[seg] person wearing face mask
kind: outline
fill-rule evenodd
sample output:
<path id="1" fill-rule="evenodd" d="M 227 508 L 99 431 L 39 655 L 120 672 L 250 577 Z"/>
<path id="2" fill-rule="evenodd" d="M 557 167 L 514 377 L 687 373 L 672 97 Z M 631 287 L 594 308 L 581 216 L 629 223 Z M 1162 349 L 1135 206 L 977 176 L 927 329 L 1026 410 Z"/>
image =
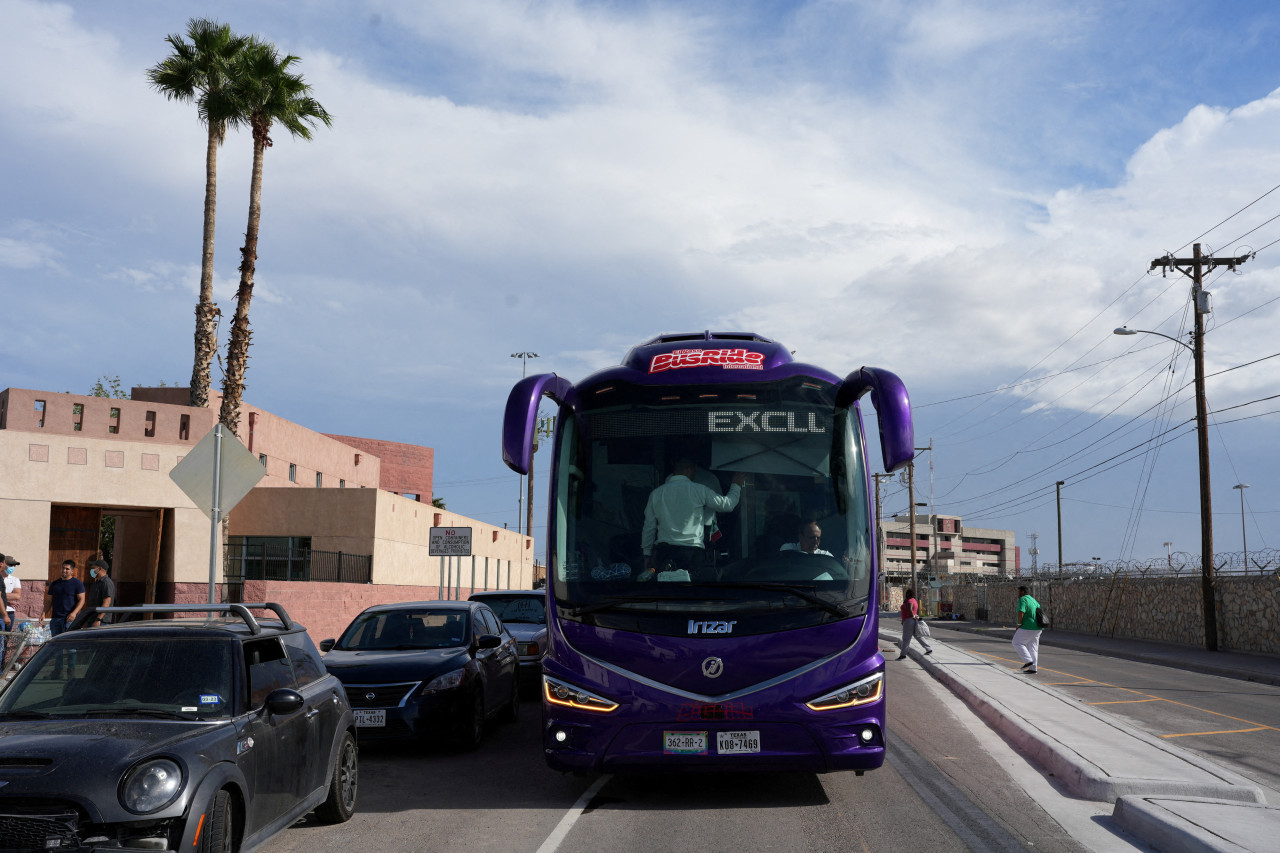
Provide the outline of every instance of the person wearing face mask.
<path id="1" fill-rule="evenodd" d="M 115 585 L 109 574 L 109 564 L 100 558 L 88 562 L 89 571 L 92 582 L 87 593 L 86 604 L 81 617 L 74 627 L 79 628 L 96 627 L 104 622 L 103 614 L 97 612 L 97 608 L 110 607 L 115 599 Z"/>
<path id="2" fill-rule="evenodd" d="M 9 632 L 14 630 L 15 622 L 15 605 L 20 602 L 22 593 L 20 580 L 14 573 L 16 567 L 21 564 L 11 555 L 7 556 L 0 554 L 0 572 L 3 576 L 3 588 L 0 592 L 0 596 L 3 600 L 3 608 L 1 612 L 2 631 Z M 2 660 L 5 648 L 5 638 L 0 636 L 0 660 Z"/>

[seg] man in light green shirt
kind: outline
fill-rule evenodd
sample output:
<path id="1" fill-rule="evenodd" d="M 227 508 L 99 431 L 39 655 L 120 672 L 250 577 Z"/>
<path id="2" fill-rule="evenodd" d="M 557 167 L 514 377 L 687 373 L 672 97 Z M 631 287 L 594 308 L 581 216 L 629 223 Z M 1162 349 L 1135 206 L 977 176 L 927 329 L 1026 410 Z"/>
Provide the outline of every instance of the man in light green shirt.
<path id="1" fill-rule="evenodd" d="M 1035 615 L 1041 606 L 1030 594 L 1027 586 L 1020 586 L 1018 590 L 1020 597 L 1018 603 L 1018 611 L 1019 623 L 1012 640 L 1013 646 L 1024 663 L 1021 669 L 1024 673 L 1035 674 L 1038 670 L 1038 649 L 1041 631 Z"/>

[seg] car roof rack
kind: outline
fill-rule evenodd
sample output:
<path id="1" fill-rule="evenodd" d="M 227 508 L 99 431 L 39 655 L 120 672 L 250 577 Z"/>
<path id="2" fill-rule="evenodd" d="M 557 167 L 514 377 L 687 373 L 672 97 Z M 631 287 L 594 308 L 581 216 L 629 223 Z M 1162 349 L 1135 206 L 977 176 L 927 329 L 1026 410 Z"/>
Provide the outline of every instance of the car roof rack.
<path id="1" fill-rule="evenodd" d="M 261 603 L 222 603 L 158 604 L 96 608 L 96 613 L 135 615 L 166 613 L 217 613 L 232 614 L 241 618 L 249 629 L 251 634 L 256 635 L 262 633 L 262 627 L 250 610 L 271 610 L 279 618 L 285 630 L 291 630 L 295 625 L 281 604 L 271 602 Z"/>

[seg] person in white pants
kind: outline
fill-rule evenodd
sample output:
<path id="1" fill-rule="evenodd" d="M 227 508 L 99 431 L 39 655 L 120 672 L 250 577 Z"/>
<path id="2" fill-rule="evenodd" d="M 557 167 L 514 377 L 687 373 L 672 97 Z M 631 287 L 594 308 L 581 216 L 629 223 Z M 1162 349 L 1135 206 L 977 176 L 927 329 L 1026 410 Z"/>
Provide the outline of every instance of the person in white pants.
<path id="1" fill-rule="evenodd" d="M 1042 631 L 1036 618 L 1040 605 L 1029 593 L 1028 587 L 1020 585 L 1018 606 L 1019 626 L 1012 637 L 1012 643 L 1017 653 L 1024 663 L 1021 669 L 1025 674 L 1035 674 L 1038 670 L 1038 649 Z"/>

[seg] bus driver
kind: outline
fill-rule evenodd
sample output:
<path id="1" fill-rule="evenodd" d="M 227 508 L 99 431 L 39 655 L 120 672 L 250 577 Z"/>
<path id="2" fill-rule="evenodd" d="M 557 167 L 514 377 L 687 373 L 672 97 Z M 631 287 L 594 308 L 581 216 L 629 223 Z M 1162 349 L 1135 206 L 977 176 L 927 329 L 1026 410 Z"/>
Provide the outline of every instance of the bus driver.
<path id="1" fill-rule="evenodd" d="M 746 479 L 743 473 L 734 473 L 728 493 L 721 497 L 712 489 L 694 481 L 696 466 L 692 459 L 683 456 L 674 463 L 672 476 L 650 493 L 645 509 L 641 543 L 645 566 L 637 581 L 649 581 L 657 577 L 658 571 L 683 570 L 691 575 L 701 569 L 705 563 L 704 529 L 706 508 L 715 512 L 731 512 L 737 505 Z"/>

